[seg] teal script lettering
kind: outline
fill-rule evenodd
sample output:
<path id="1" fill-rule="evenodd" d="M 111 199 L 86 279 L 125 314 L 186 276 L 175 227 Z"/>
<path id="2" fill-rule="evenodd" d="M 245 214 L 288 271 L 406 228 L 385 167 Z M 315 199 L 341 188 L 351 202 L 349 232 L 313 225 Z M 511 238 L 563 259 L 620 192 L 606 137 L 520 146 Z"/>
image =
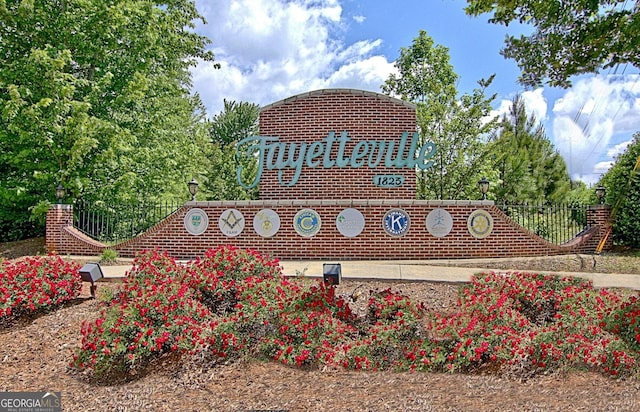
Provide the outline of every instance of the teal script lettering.
<path id="1" fill-rule="evenodd" d="M 350 151 L 346 146 L 351 140 L 346 130 L 337 137 L 332 131 L 323 140 L 310 143 L 302 142 L 280 142 L 278 137 L 264 136 L 251 136 L 243 139 L 236 145 L 236 156 L 238 160 L 255 158 L 258 162 L 256 175 L 251 182 L 245 182 L 242 177 L 243 173 L 243 162 L 239 161 L 236 173 L 238 183 L 243 187 L 249 189 L 257 186 L 264 170 L 277 170 L 279 183 L 284 186 L 294 186 L 302 174 L 303 167 L 314 168 L 321 166 L 326 169 L 351 167 L 353 168 L 366 167 L 374 169 L 383 164 L 388 168 L 428 169 L 434 162 L 430 159 L 436 154 L 436 144 L 428 142 L 419 147 L 419 133 L 414 133 L 409 143 L 409 133 L 403 133 L 399 141 L 371 140 L 358 141 Z M 288 169 L 293 171 L 293 175 L 289 180 L 285 180 L 284 171 Z"/>

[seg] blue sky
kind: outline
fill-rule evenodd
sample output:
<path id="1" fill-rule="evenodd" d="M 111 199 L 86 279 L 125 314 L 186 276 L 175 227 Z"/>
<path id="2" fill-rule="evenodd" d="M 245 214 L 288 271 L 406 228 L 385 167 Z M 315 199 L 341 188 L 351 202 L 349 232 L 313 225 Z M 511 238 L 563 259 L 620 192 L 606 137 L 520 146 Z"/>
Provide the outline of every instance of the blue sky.
<path id="1" fill-rule="evenodd" d="M 574 79 L 572 88 L 524 90 L 517 82 L 519 70 L 514 61 L 504 59 L 499 53 L 507 33 L 515 35 L 532 30 L 521 25 L 500 26 L 489 24 L 486 16 L 468 17 L 463 10 L 466 0 L 288 0 L 196 0 L 197 7 L 207 20 L 207 25 L 198 25 L 197 31 L 212 39 L 211 48 L 222 68 L 217 70 L 205 62 L 193 69 L 194 90 L 200 94 L 210 117 L 220 112 L 224 99 L 249 102 L 265 105 L 296 94 L 324 88 L 353 88 L 380 92 L 380 86 L 394 70 L 393 63 L 402 47 L 409 47 L 422 28 L 438 43 L 448 48 L 454 70 L 460 77 L 458 91 L 470 94 L 478 81 L 495 73 L 497 77 L 486 93 L 498 95 L 494 103 L 495 114 L 505 113 L 515 93 L 522 94 L 528 108 L 545 127 L 547 135 L 566 160 L 571 176 L 593 185 L 609 166 L 614 156 L 624 150 L 633 133 L 640 130 L 640 78 L 637 68 L 623 66 L 594 75 Z"/>

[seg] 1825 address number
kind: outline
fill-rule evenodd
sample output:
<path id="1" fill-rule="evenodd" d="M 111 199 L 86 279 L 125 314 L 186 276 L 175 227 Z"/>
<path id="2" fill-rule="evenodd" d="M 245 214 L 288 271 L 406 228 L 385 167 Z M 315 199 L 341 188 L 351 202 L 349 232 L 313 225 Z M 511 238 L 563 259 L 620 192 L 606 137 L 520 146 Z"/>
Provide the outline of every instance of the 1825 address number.
<path id="1" fill-rule="evenodd" d="M 375 175 L 373 178 L 373 184 L 380 187 L 390 188 L 391 187 L 398 187 L 403 185 L 405 181 L 405 177 L 402 175 Z"/>

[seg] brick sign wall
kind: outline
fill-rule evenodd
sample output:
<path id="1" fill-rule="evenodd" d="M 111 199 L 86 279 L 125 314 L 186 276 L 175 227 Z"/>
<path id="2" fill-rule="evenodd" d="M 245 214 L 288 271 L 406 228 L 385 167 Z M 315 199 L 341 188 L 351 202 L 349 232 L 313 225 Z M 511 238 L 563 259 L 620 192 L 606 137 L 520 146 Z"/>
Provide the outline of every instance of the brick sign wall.
<path id="1" fill-rule="evenodd" d="M 222 245 L 232 245 L 251 249 L 283 259 L 394 260 L 490 257 L 541 256 L 594 251 L 602 234 L 608 208 L 596 207 L 588 210 L 588 218 L 593 220 L 594 227 L 569 244 L 562 246 L 551 244 L 519 226 L 505 215 L 489 201 L 467 201 L 375 200 L 348 201 L 326 200 L 322 201 L 256 201 L 234 202 L 190 202 L 164 221 L 141 236 L 112 247 L 123 257 L 132 257 L 141 250 L 157 248 L 168 251 L 173 257 L 190 259 L 203 255 L 206 250 Z M 67 205 L 57 205 L 49 211 L 47 231 L 47 248 L 60 254 L 97 255 L 106 247 L 86 237 L 69 224 L 73 211 Z M 365 225 L 361 233 L 354 237 L 345 237 L 337 228 L 336 220 L 339 214 L 347 208 L 357 209 L 363 214 Z M 322 220 L 318 233 L 311 237 L 303 237 L 295 230 L 294 219 L 297 213 L 304 209 L 314 209 Z M 403 236 L 393 236 L 383 229 L 383 218 L 391 209 L 402 209 L 410 218 L 409 230 Z M 280 229 L 272 237 L 261 237 L 254 228 L 254 216 L 264 209 L 274 210 L 280 220 Z M 433 209 L 445 209 L 452 218 L 451 231 L 444 237 L 433 236 L 427 229 L 426 218 Z M 494 222 L 488 236 L 481 238 L 474 237 L 468 227 L 469 217 L 478 210 L 487 212 Z M 223 233 L 220 217 L 231 209 L 241 212 L 244 226 L 240 233 L 231 238 Z M 194 210 L 203 211 L 208 221 L 206 230 L 196 235 L 190 233 L 186 227 L 188 214 Z"/>
<path id="2" fill-rule="evenodd" d="M 190 202 L 143 235 L 111 247 L 124 257 L 132 257 L 144 249 L 161 249 L 178 258 L 194 258 L 219 245 L 231 245 L 252 249 L 282 259 L 339 259 L 343 260 L 456 258 L 537 256 L 594 251 L 603 235 L 610 209 L 600 206 L 589 209 L 587 219 L 594 227 L 566 245 L 558 246 L 547 242 L 516 224 L 489 201 L 415 201 L 416 168 L 396 167 L 323 167 L 318 159 L 314 167 L 304 167 L 296 184 L 289 187 L 280 183 L 291 179 L 293 171 L 264 168 L 259 187 L 261 201 Z M 330 89 L 298 95 L 263 108 L 260 117 L 260 135 L 272 137 L 284 145 L 319 142 L 333 133 L 337 136 L 347 132 L 349 139 L 342 148 L 347 152 L 367 149 L 371 141 L 400 141 L 404 133 L 410 135 L 416 129 L 415 109 L 413 105 L 375 93 L 340 89 Z M 87 237 L 73 227 L 73 211 L 71 205 L 55 205 L 48 211 L 46 239 L 48 252 L 78 255 L 99 255 L 107 246 Z M 382 187 L 372 184 L 375 175 L 401 175 L 405 183 L 396 187 Z M 430 230 L 426 220 L 432 211 L 435 217 Z M 395 225 L 402 226 L 403 233 L 394 233 Z M 340 156 L 334 149 L 329 163 Z M 259 215 L 262 220 L 254 228 L 254 218 Z M 401 156 L 410 156 L 410 145 Z M 267 236 L 263 232 L 268 229 L 274 231 Z M 276 217 L 280 227 L 275 231 Z M 271 160 L 278 157 L 274 150 Z"/>
<path id="3" fill-rule="evenodd" d="M 404 133 L 408 133 L 410 139 L 416 130 L 416 114 L 414 105 L 376 93 L 346 89 L 329 89 L 298 95 L 265 107 L 260 112 L 260 135 L 265 136 L 277 136 L 281 142 L 311 143 L 322 140 L 332 133 L 337 137 L 346 131 L 350 139 L 346 147 L 350 154 L 358 141 L 375 140 L 399 141 Z M 291 187 L 280 185 L 277 170 L 265 170 L 259 185 L 260 199 L 276 200 L 283 199 L 416 199 L 416 174 L 412 168 L 388 168 L 381 165 L 374 170 L 364 166 L 357 168 L 336 168 L 327 171 L 321 167 L 310 168 L 305 167 L 297 183 Z M 373 175 L 400 174 L 405 177 L 405 183 L 401 187 L 387 188 L 375 186 L 372 182 Z M 293 174 L 290 169 L 284 172 L 284 180 L 289 182 Z M 403 156 L 410 155 L 406 149 Z"/>

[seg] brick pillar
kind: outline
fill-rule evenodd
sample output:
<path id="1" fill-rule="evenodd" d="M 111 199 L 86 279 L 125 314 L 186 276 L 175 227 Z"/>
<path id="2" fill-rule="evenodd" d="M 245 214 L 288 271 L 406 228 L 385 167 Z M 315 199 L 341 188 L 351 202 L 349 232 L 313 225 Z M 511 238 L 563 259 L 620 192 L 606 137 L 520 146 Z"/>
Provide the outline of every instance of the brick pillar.
<path id="1" fill-rule="evenodd" d="M 610 221 L 611 213 L 611 207 L 608 205 L 600 204 L 596 205 L 588 206 L 586 212 L 587 224 L 592 227 L 597 227 L 597 232 L 593 238 L 597 239 L 596 247 L 606 234 L 609 233 L 606 241 L 602 250 L 610 250 L 613 246 L 613 236 L 610 232 L 612 222 Z"/>
<path id="2" fill-rule="evenodd" d="M 55 204 L 50 207 L 47 213 L 46 220 L 46 249 L 47 253 L 64 253 L 65 249 L 64 244 L 65 234 L 63 228 L 73 225 L 73 206 L 66 204 Z"/>

